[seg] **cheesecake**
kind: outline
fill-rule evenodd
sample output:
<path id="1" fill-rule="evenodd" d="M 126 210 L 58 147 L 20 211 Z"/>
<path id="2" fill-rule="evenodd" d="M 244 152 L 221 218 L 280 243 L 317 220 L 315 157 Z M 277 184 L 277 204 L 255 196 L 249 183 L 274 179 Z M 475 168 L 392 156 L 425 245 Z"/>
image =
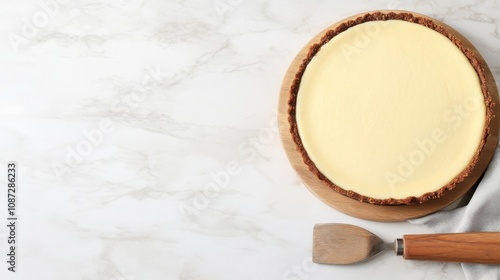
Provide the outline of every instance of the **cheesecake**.
<path id="1" fill-rule="evenodd" d="M 297 71 L 290 90 L 288 105 L 288 119 L 293 140 L 305 163 L 313 174 L 334 191 L 363 202 L 388 205 L 416 204 L 440 197 L 453 188 L 470 174 L 477 162 L 489 134 L 490 121 L 493 115 L 493 105 L 481 63 L 475 53 L 464 47 L 460 40 L 434 21 L 404 12 L 374 12 L 343 22 L 334 29 L 326 31 L 319 42 L 311 44 L 308 54 Z"/>

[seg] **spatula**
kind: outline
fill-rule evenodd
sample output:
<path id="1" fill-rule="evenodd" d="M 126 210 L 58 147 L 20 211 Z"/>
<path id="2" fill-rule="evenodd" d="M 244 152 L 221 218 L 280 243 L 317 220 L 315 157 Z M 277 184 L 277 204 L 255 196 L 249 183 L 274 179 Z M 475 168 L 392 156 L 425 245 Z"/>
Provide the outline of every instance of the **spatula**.
<path id="1" fill-rule="evenodd" d="M 437 234 L 424 234 L 404 235 L 402 239 L 397 239 L 391 243 L 387 243 L 367 230 L 353 225 L 345 224 L 318 224 L 314 226 L 313 239 L 313 262 L 321 264 L 350 264 L 364 261 L 384 251 L 393 250 L 397 255 L 401 255 L 408 260 L 423 260 L 491 264 L 500 264 L 500 232 L 480 232 Z"/>

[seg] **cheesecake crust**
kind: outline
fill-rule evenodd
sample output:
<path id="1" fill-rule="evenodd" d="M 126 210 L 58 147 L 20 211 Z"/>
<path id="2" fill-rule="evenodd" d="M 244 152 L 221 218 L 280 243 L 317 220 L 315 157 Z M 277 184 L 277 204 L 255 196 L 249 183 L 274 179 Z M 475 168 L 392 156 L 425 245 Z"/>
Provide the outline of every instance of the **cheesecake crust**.
<path id="1" fill-rule="evenodd" d="M 438 198 L 444 196 L 447 190 L 452 190 L 456 185 L 464 180 L 470 174 L 477 163 L 482 150 L 490 133 L 490 124 L 493 117 L 493 108 L 495 105 L 488 89 L 487 81 L 481 61 L 478 57 L 475 52 L 465 47 L 460 39 L 447 31 L 447 29 L 430 19 L 421 17 L 405 12 L 374 12 L 372 13 L 367 13 L 353 20 L 348 20 L 340 24 L 334 29 L 327 30 L 319 42 L 312 44 L 306 57 L 301 63 L 290 88 L 288 104 L 288 119 L 290 126 L 290 132 L 297 149 L 301 155 L 305 164 L 316 177 L 330 188 L 339 193 L 362 202 L 384 205 L 406 205 L 422 203 L 429 200 Z M 365 22 L 374 21 L 385 21 L 387 20 L 401 20 L 422 25 L 433 30 L 445 36 L 465 55 L 477 74 L 480 82 L 481 90 L 484 98 L 486 113 L 482 137 L 478 148 L 474 155 L 465 169 L 463 170 L 448 183 L 434 192 L 425 193 L 418 197 L 412 196 L 401 199 L 390 198 L 382 199 L 376 199 L 362 195 L 350 190 L 346 190 L 330 181 L 325 175 L 320 172 L 308 155 L 302 143 L 298 130 L 296 118 L 296 103 L 302 77 L 309 63 L 318 52 L 324 44 L 328 43 L 332 38 L 351 27 Z"/>

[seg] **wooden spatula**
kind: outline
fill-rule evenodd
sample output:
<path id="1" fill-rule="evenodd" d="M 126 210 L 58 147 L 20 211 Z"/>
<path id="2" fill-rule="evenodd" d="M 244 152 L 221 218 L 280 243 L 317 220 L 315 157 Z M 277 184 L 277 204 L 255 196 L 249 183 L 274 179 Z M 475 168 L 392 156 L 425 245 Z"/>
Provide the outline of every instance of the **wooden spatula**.
<path id="1" fill-rule="evenodd" d="M 437 234 L 404 235 L 402 239 L 397 239 L 392 243 L 387 243 L 367 230 L 353 225 L 345 224 L 318 224 L 314 226 L 313 239 L 313 262 L 323 264 L 348 264 L 362 262 L 384 251 L 391 250 L 409 260 L 424 260 L 490 264 L 500 264 L 500 232 L 481 232 Z"/>

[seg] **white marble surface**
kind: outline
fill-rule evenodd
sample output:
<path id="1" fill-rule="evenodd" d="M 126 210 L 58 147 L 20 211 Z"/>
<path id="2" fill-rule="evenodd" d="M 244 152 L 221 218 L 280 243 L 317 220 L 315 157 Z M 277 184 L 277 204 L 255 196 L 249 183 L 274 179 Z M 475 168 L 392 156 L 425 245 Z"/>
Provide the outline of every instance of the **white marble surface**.
<path id="1" fill-rule="evenodd" d="M 369 10 L 394 8 L 411 10 L 435 17 L 458 29 L 476 45 L 491 66 L 496 78 L 500 81 L 500 1 L 256 1 L 226 0 L 194 1 L 138 0 L 104 1 L 88 0 L 68 1 L 0 1 L 0 84 L 2 89 L 0 107 L 0 151 L 3 167 L 10 160 L 18 161 L 18 260 L 16 273 L 9 272 L 5 261 L 0 266 L 0 279 L 101 280 L 194 279 L 464 279 L 460 266 L 453 264 L 409 261 L 387 254 L 362 264 L 350 266 L 326 266 L 311 264 L 312 228 L 315 223 L 342 222 L 363 226 L 389 240 L 407 233 L 424 233 L 426 229 L 405 222 L 388 224 L 365 221 L 346 216 L 322 204 L 301 183 L 289 165 L 279 140 L 275 124 L 278 92 L 284 73 L 296 53 L 310 38 L 327 26 L 347 16 Z M 6 260 L 7 227 L 0 226 L 0 260 Z M 0 225 L 6 223 L 6 194 L 0 193 Z M 3 175 L 0 182 L 5 186 L 7 180 Z"/>

